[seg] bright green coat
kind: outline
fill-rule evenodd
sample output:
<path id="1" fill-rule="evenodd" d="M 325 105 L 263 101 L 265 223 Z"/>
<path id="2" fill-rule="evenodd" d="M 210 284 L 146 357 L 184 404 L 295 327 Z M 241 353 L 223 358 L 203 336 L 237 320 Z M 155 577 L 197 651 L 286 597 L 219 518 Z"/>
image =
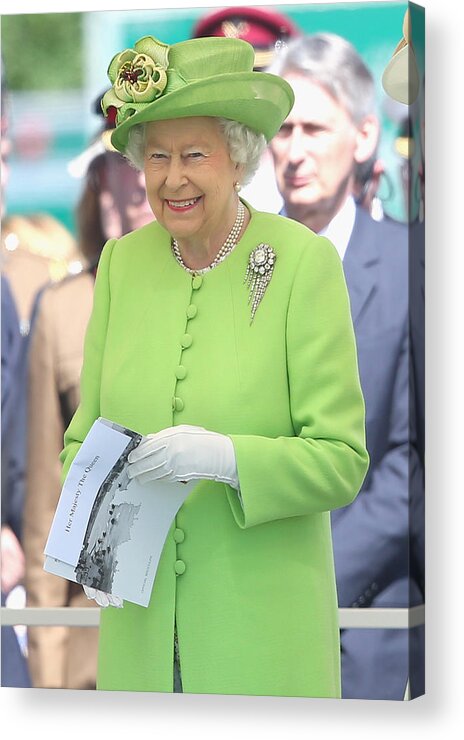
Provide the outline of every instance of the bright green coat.
<path id="1" fill-rule="evenodd" d="M 102 609 L 98 680 L 100 690 L 173 691 L 173 626 L 176 619 L 184 692 L 226 694 L 334 697 L 340 696 L 339 635 L 329 510 L 351 503 L 361 486 L 368 464 L 364 435 L 364 405 L 359 383 L 353 330 L 341 262 L 332 244 L 299 224 L 282 217 L 253 211 L 249 227 L 233 252 L 210 272 L 194 279 L 174 260 L 168 233 L 155 222 L 105 246 L 96 279 L 94 307 L 86 338 L 80 405 L 65 435 L 64 475 L 93 421 L 100 415 L 147 435 L 176 424 L 192 424 L 230 435 L 235 446 L 242 505 L 236 491 L 221 483 L 201 481 L 181 508 L 166 540 L 148 609 L 126 602 L 123 609 Z M 277 257 L 273 276 L 251 325 L 245 274 L 250 253 L 261 241 L 272 245 Z"/>

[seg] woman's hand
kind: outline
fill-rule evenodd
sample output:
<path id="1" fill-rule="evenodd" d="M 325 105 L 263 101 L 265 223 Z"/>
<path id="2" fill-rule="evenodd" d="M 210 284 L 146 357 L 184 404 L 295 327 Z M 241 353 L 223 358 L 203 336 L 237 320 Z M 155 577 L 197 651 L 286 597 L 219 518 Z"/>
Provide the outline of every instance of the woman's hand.
<path id="1" fill-rule="evenodd" d="M 189 481 L 193 479 L 204 479 L 220 481 L 228 484 L 238 490 L 239 486 L 234 447 L 229 437 L 196 426 L 178 425 L 145 437 L 137 448 L 130 453 L 128 460 L 129 464 L 128 471 L 129 478 L 136 478 L 142 483 L 158 480 L 171 481 Z"/>
<path id="2" fill-rule="evenodd" d="M 118 608 L 123 608 L 123 600 L 119 597 L 113 595 L 94 588 L 83 585 L 84 592 L 89 600 L 93 599 L 101 607 L 105 608 L 111 606 Z"/>

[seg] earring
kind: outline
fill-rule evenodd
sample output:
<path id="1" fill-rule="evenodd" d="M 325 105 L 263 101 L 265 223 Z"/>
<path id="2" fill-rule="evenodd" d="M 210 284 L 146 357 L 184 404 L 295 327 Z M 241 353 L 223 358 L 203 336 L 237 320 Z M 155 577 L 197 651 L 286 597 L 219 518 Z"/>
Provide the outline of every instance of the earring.
<path id="1" fill-rule="evenodd" d="M 234 188 L 236 192 L 236 193 L 240 192 L 241 188 L 241 186 L 239 182 L 235 182 L 234 184 Z"/>

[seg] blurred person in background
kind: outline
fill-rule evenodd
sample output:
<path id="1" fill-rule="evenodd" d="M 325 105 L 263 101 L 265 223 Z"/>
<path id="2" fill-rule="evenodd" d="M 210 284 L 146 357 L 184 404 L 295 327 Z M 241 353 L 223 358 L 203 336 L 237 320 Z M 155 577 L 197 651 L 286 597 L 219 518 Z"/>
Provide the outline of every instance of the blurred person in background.
<path id="1" fill-rule="evenodd" d="M 24 555 L 21 543 L 22 536 L 21 529 L 22 501 L 17 499 L 14 492 L 3 478 L 5 467 L 4 452 L 8 447 L 5 443 L 10 433 L 13 409 L 12 402 L 14 398 L 21 339 L 19 331 L 19 323 L 15 304 L 7 279 L 2 275 L 1 280 L 1 396 L 2 472 L 1 541 L 1 606 L 6 606 L 8 597 L 18 585 L 23 584 L 24 572 Z M 1 687 L 30 687 L 31 683 L 27 665 L 16 631 L 12 626 L 1 626 Z"/>
<path id="2" fill-rule="evenodd" d="M 211 11 L 198 20 L 192 32 L 192 38 L 209 37 L 213 36 L 217 37 L 236 38 L 246 41 L 254 47 L 255 57 L 253 69 L 257 71 L 264 71 L 272 62 L 276 53 L 286 46 L 287 42 L 301 33 L 290 18 L 270 8 L 258 7 L 227 7 L 222 9 Z"/>
<path id="3" fill-rule="evenodd" d="M 2 225 L 1 256 L 2 273 L 8 277 L 18 310 L 21 336 L 29 335 L 33 306 L 38 293 L 46 284 L 59 281 L 68 275 L 82 269 L 75 239 L 68 229 L 50 214 L 39 212 L 38 213 L 6 215 Z"/>
<path id="4" fill-rule="evenodd" d="M 344 38 L 331 34 L 319 34 L 292 41 L 270 68 L 291 84 L 295 94 L 295 106 L 271 143 L 279 189 L 284 201 L 284 214 L 332 240 L 343 262 L 357 343 L 359 369 L 366 407 L 366 428 L 370 467 L 360 494 L 350 506 L 331 512 L 339 607 L 409 607 L 422 602 L 417 563 L 409 559 L 409 457 L 415 455 L 409 444 L 408 361 L 408 247 L 406 227 L 388 220 L 377 221 L 353 199 L 356 172 L 375 155 L 379 132 L 372 75 L 354 48 Z M 344 629 L 341 636 L 343 698 L 404 699 L 415 637 L 403 629 Z"/>
<path id="5" fill-rule="evenodd" d="M 411 528 L 410 549 L 412 562 L 417 563 L 418 579 L 425 604 L 425 354 L 425 91 L 424 36 L 420 29 L 424 25 L 423 9 L 416 6 L 406 9 L 403 19 L 402 37 L 395 49 L 383 73 L 382 84 L 389 101 L 393 102 L 402 116 L 401 126 L 395 144 L 396 151 L 401 156 L 401 175 L 409 232 L 409 307 L 410 329 L 410 384 L 409 388 L 411 449 L 415 451 L 410 460 L 411 490 L 410 516 Z M 413 628 L 420 647 L 420 661 L 414 654 L 410 683 L 410 695 L 414 696 L 425 692 L 425 624 Z"/>
<path id="6" fill-rule="evenodd" d="M 262 7 L 228 7 L 213 10 L 202 16 L 193 28 L 192 38 L 216 36 L 241 39 L 251 44 L 255 50 L 254 71 L 264 71 L 286 46 L 289 40 L 302 34 L 290 18 L 270 8 Z M 263 152 L 260 165 L 251 182 L 242 188 L 242 196 L 259 210 L 277 213 L 282 209 L 282 199 L 277 187 L 272 159 L 268 147 Z"/>
<path id="7" fill-rule="evenodd" d="M 22 584 L 24 576 L 24 555 L 21 543 L 22 535 L 21 528 L 22 504 L 21 489 L 12 485 L 8 474 L 11 452 L 10 448 L 17 394 L 18 371 L 21 348 L 21 339 L 17 309 L 8 279 L 2 273 L 1 278 L 1 526 L 0 539 L 1 591 L 1 607 L 6 606 L 8 598 L 18 586 Z M 14 626 L 1 626 L 1 686 L 6 687 L 30 687 L 31 683 L 26 660 Z M 7 109 L 7 93 L 2 60 L 1 65 L 1 161 L 0 165 L 1 179 L 1 214 L 3 227 L 5 196 L 8 177 L 8 158 L 10 150 Z"/>
<path id="8" fill-rule="evenodd" d="M 2 501 L 8 499 L 17 519 L 21 521 L 24 498 L 26 455 L 27 380 L 26 374 L 30 327 L 35 299 L 40 290 L 47 284 L 60 280 L 69 273 L 83 268 L 79 262 L 75 239 L 69 231 L 56 218 L 45 212 L 21 214 L 7 213 L 5 192 L 9 171 L 8 159 L 14 146 L 6 127 L 7 109 L 3 100 L 3 68 L 2 64 L 2 136 L 1 140 L 2 154 L 2 221 L 0 255 L 2 282 L 7 281 L 14 303 L 19 339 L 12 386 L 9 391 L 11 413 L 8 418 L 8 427 L 2 438 Z M 25 599 L 24 588 L 21 580 L 9 598 L 10 605 L 23 606 Z M 18 553 L 18 562 L 24 560 L 23 552 Z M 18 627 L 18 633 L 25 634 L 25 627 Z"/>
<path id="9" fill-rule="evenodd" d="M 83 355 L 84 336 L 92 306 L 96 270 L 103 245 L 110 238 L 118 238 L 154 219 L 147 201 L 143 174 L 134 169 L 118 152 L 104 148 L 110 142 L 102 132 L 100 145 L 89 148 L 90 154 L 98 154 L 89 160 L 87 151 L 79 160 L 79 166 L 85 166 L 85 181 L 76 212 L 77 239 L 85 269 L 80 272 L 46 288 L 41 294 L 34 311 L 35 316 L 31 336 L 28 377 L 28 443 L 24 529 L 27 607 L 91 607 L 80 586 L 47 573 L 43 569 L 43 552 L 61 490 L 59 454 L 63 445 L 63 435 L 79 403 L 79 381 Z M 28 659 L 34 687 L 88 689 L 95 688 L 98 629 L 89 627 L 31 627 L 28 631 Z"/>

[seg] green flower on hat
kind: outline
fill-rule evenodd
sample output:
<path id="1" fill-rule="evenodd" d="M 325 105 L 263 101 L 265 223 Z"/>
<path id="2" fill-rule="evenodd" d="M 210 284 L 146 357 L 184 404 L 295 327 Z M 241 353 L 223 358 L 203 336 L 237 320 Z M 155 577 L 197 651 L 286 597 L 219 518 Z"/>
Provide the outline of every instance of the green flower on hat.
<path id="1" fill-rule="evenodd" d="M 103 111 L 106 117 L 111 106 L 117 109 L 117 124 L 121 123 L 129 117 L 151 103 L 163 94 L 167 83 L 167 77 L 169 46 L 150 36 L 146 36 L 136 42 L 133 49 L 127 49 L 114 56 L 110 63 L 107 74 L 113 86 L 103 97 L 101 103 Z"/>

